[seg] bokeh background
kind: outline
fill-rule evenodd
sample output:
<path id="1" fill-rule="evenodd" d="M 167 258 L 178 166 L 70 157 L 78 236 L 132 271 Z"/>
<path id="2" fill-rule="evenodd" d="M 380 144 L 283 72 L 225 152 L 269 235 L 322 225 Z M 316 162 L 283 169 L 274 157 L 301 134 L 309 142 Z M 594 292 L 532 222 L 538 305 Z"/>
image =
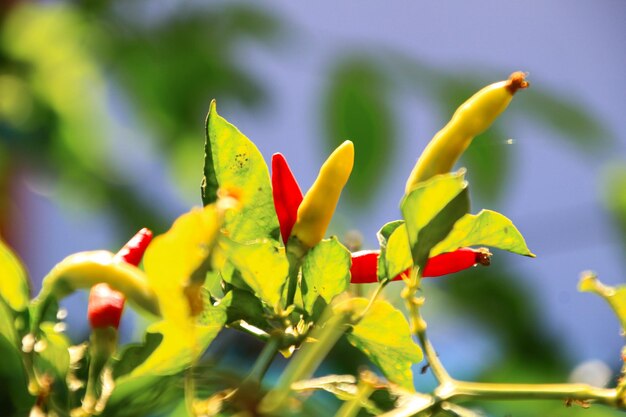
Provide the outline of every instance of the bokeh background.
<path id="1" fill-rule="evenodd" d="M 219 112 L 255 142 L 267 160 L 278 150 L 286 155 L 304 190 L 310 186 L 328 152 L 346 138 L 356 142 L 356 167 L 331 229 L 341 237 L 353 229 L 361 232 L 364 248 L 376 248 L 376 232 L 383 223 L 400 217 L 398 205 L 407 177 L 420 151 L 461 102 L 477 89 L 519 70 L 528 72 L 531 89 L 520 92 L 508 110 L 489 131 L 476 139 L 459 165 L 467 166 L 474 213 L 484 206 L 501 212 L 513 220 L 538 258 L 531 260 L 496 251 L 491 266 L 424 283 L 430 334 L 440 356 L 454 377 L 495 381 L 558 382 L 574 376 L 596 384 L 613 384 L 620 366 L 619 352 L 623 343 L 617 320 L 599 298 L 575 291 L 580 271 L 593 268 L 607 284 L 623 283 L 626 272 L 626 158 L 624 69 L 626 65 L 626 4 L 621 0 L 588 2 L 550 1 L 503 2 L 494 0 L 431 2 L 319 1 L 306 4 L 282 0 L 260 5 L 252 2 L 148 1 L 2 1 L 0 10 L 0 232 L 28 266 L 35 291 L 49 268 L 73 251 L 117 248 L 141 226 L 163 233 L 174 218 L 200 202 L 205 117 L 210 99 L 217 99 Z M 243 371 L 260 347 L 247 339 L 232 348 L 235 335 L 226 332 L 213 347 L 222 367 Z M 575 415 L 582 410 L 566 408 L 562 404 L 498 403 L 480 406 L 493 416 Z M 77 342 L 89 334 L 84 317 L 86 293 L 68 298 L 68 334 Z M 365 360 L 341 344 L 328 368 L 352 370 Z M 123 322 L 126 341 L 139 337 L 142 322 L 128 310 Z M 434 381 L 416 371 L 417 388 L 428 389 Z M 387 299 L 398 300 L 399 283 L 384 290 Z M 614 415 L 611 411 L 594 407 L 594 415 Z"/>

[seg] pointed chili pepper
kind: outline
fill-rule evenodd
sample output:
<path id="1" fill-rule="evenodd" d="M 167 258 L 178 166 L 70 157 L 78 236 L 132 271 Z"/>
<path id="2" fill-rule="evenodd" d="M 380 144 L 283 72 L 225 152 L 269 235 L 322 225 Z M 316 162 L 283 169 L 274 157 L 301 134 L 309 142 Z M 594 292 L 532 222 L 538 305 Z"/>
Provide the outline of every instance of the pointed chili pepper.
<path id="1" fill-rule="evenodd" d="M 285 245 L 286 245 L 292 229 L 296 221 L 298 209 L 303 199 L 303 194 L 284 156 L 280 153 L 275 153 L 272 157 L 272 189 L 274 204 L 278 219 L 282 238 Z"/>
<path id="2" fill-rule="evenodd" d="M 341 193 L 349 178 L 354 164 L 354 144 L 350 141 L 345 141 L 333 151 L 322 166 L 315 181 L 304 197 L 298 209 L 296 221 L 291 232 L 290 239 L 294 240 L 304 252 L 318 244 L 323 237 L 334 213 Z"/>
<path id="3" fill-rule="evenodd" d="M 291 236 L 304 251 L 314 246 L 322 239 L 333 214 L 341 192 L 347 181 L 353 167 L 354 155 L 354 147 L 352 142 L 346 140 L 331 154 L 321 168 L 316 180 L 304 197 L 298 184 L 283 155 L 279 153 L 274 154 L 272 158 L 272 189 L 275 207 L 283 240 L 286 246 Z"/>
<path id="4" fill-rule="evenodd" d="M 449 172 L 460 157 L 470 144 L 474 137 L 485 131 L 508 106 L 517 90 L 527 88 L 530 84 L 525 80 L 526 74 L 519 72 L 514 72 L 507 80 L 495 83 L 483 88 L 471 97 L 456 110 L 448 124 L 434 136 L 422 153 L 414 167 L 406 184 L 406 194 L 410 193 L 419 183 L 439 174 Z"/>
<path id="5" fill-rule="evenodd" d="M 485 249 L 461 248 L 455 251 L 439 254 L 429 259 L 424 268 L 422 277 L 435 277 L 458 272 L 478 264 L 486 266 L 490 264 L 491 253 Z M 379 251 L 373 250 L 355 252 L 352 254 L 351 283 L 372 283 L 378 281 L 377 270 Z M 401 280 L 402 276 L 408 274 L 410 270 L 407 270 L 393 278 L 394 281 Z"/>
<path id="6" fill-rule="evenodd" d="M 118 329 L 125 302 L 125 298 L 123 294 L 113 289 L 107 283 L 100 283 L 93 286 L 90 292 L 88 306 L 88 318 L 93 329 L 111 326 Z M 132 238 L 128 241 L 115 257 L 121 261 L 137 266 L 140 262 L 145 251 L 152 238 L 152 233 L 148 228 L 143 228 Z"/>

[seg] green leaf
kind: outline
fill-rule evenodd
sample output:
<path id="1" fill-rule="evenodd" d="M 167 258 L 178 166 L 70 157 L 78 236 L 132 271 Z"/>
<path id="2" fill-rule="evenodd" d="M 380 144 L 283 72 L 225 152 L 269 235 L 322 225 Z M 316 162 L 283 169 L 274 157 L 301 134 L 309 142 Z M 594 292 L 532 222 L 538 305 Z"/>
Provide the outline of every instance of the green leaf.
<path id="1" fill-rule="evenodd" d="M 35 345 L 34 366 L 36 372 L 39 376 L 47 374 L 53 378 L 53 391 L 57 404 L 66 404 L 68 394 L 66 380 L 70 365 L 69 348 L 70 344 L 68 338 L 62 333 L 55 330 L 55 323 L 49 322 L 43 322 L 40 327 L 41 332 Z"/>
<path id="2" fill-rule="evenodd" d="M 385 256 L 382 256 L 382 245 L 381 248 L 381 256 L 379 259 L 379 280 L 386 277 L 392 279 L 412 266 L 413 262 L 406 225 L 403 221 L 391 234 L 388 238 L 386 245 Z M 381 265 L 381 259 L 385 264 L 385 271 L 386 275 L 384 277 L 380 275 Z"/>
<path id="3" fill-rule="evenodd" d="M 400 226 L 404 224 L 404 220 L 395 220 L 387 223 L 378 231 L 377 236 L 380 247 L 380 254 L 378 260 L 377 273 L 379 281 L 380 281 L 389 277 L 391 280 L 392 276 L 388 272 L 387 248 L 390 237 L 395 230 Z M 395 256 L 395 252 L 391 251 L 389 256 Z M 408 246 L 408 237 L 407 239 L 407 248 Z"/>
<path id="4" fill-rule="evenodd" d="M 286 281 L 289 267 L 284 248 L 277 246 L 273 241 L 263 240 L 248 244 L 242 244 L 232 241 L 224 241 L 222 244 L 229 259 L 241 275 L 246 284 L 268 305 L 273 308 L 278 305 L 281 297 L 282 288 Z"/>
<path id="5" fill-rule="evenodd" d="M 9 308 L 3 301 L 4 300 L 0 299 L 0 336 L 4 336 L 7 341 L 17 349 L 20 345 L 18 338 L 18 334 L 15 328 L 15 323 L 12 311 Z"/>
<path id="6" fill-rule="evenodd" d="M 600 282 L 594 273 L 588 271 L 583 273 L 578 288 L 580 292 L 590 292 L 598 295 L 604 299 L 610 306 L 619 320 L 623 331 L 626 331 L 626 286 L 622 285 L 615 287 L 606 286 Z"/>
<path id="7" fill-rule="evenodd" d="M 328 148 L 333 149 L 347 139 L 352 140 L 359 151 L 358 157 L 355 161 L 350 181 L 346 187 L 347 196 L 360 204 L 373 202 L 378 187 L 387 171 L 381 168 L 390 164 L 396 142 L 395 120 L 390 99 L 390 83 L 383 67 L 371 58 L 366 56 L 351 56 L 342 58 L 329 75 L 330 82 L 325 92 L 323 111 L 324 123 L 326 127 Z"/>
<path id="8" fill-rule="evenodd" d="M 160 333 L 145 333 L 145 339 L 143 343 L 138 343 L 126 345 L 119 355 L 115 359 L 112 366 L 113 378 L 117 379 L 129 373 L 148 358 L 154 351 L 162 341 L 163 337 Z"/>
<path id="9" fill-rule="evenodd" d="M 129 377 L 133 378 L 146 375 L 172 375 L 184 369 L 201 356 L 223 327 L 226 319 L 226 313 L 220 308 L 206 305 L 202 315 L 197 323 L 192 323 L 190 318 L 189 324 L 168 320 L 163 320 L 148 326 L 147 333 L 159 333 L 163 336 L 163 340 L 146 359 L 130 373 Z"/>
<path id="10" fill-rule="evenodd" d="M 350 275 L 351 255 L 348 249 L 339 242 L 335 236 L 331 238 L 323 240 L 306 254 L 302 267 L 302 294 L 305 311 L 313 313 L 315 304 L 320 296 L 324 300 L 326 304 L 330 304 L 331 300 L 336 296 L 342 293 L 347 289 L 350 282 Z"/>
<path id="11" fill-rule="evenodd" d="M 29 301 L 29 286 L 26 273 L 21 263 L 4 242 L 0 240 L 0 277 L 0 298 L 4 299 L 10 308 L 16 311 L 22 311 L 27 308 Z"/>
<path id="12" fill-rule="evenodd" d="M 218 188 L 238 193 L 242 207 L 240 212 L 227 219 L 226 225 L 230 238 L 236 241 L 244 242 L 264 237 L 270 237 L 274 240 L 278 240 L 279 228 L 274 207 L 269 174 L 267 166 L 257 147 L 234 126 L 217 114 L 215 100 L 211 104 L 206 124 L 205 160 L 204 175 L 202 186 L 202 201 L 206 205 L 216 201 Z"/>
<path id="13" fill-rule="evenodd" d="M 217 306 L 225 310 L 227 317 L 226 323 L 231 323 L 240 320 L 244 320 L 246 322 L 262 329 L 269 328 L 265 318 L 265 313 L 260 300 L 251 293 L 247 291 L 234 288 L 228 292 L 221 300 Z"/>
<path id="14" fill-rule="evenodd" d="M 469 211 L 469 200 L 467 192 L 467 184 L 464 179 L 464 169 L 457 172 L 436 176 L 431 179 L 421 183 L 405 197 L 401 203 L 401 210 L 405 219 L 407 231 L 413 259 L 416 265 L 422 268 L 428 260 L 430 249 L 444 239 L 451 230 L 455 222 Z"/>
<path id="15" fill-rule="evenodd" d="M 159 376 L 149 375 L 133 378 L 126 378 L 116 381 L 116 386 L 111 395 L 101 416 L 122 417 L 142 417 L 148 415 L 160 415 L 168 410 L 174 405 L 176 400 L 184 396 L 182 377 L 178 374 L 177 375 Z"/>
<path id="16" fill-rule="evenodd" d="M 418 345 L 413 342 L 408 323 L 402 313 L 386 301 L 378 300 L 372 306 L 360 322 L 347 334 L 347 338 L 350 343 L 364 353 L 374 364 L 378 366 L 388 379 L 406 389 L 414 391 L 413 381 L 412 364 L 419 362 L 423 359 L 422 351 Z M 339 303 L 334 309 L 338 310 L 351 309 L 357 314 L 363 311 L 370 301 L 363 298 L 356 298 Z"/>
<path id="17" fill-rule="evenodd" d="M 603 198 L 605 206 L 609 211 L 615 223 L 620 227 L 622 242 L 626 236 L 626 163 L 622 160 L 613 163 L 608 166 L 604 174 L 603 187 Z"/>
<path id="18" fill-rule="evenodd" d="M 481 210 L 477 215 L 467 214 L 457 221 L 452 230 L 445 239 L 437 244 L 431 251 L 431 256 L 435 256 L 441 253 L 453 251 L 461 247 L 481 245 L 499 249 L 526 256 L 534 257 L 535 255 L 530 252 L 522 235 L 508 218 L 501 214 L 490 210 Z"/>
<path id="19" fill-rule="evenodd" d="M 29 415 L 29 411 L 36 399 L 28 393 L 28 379 L 23 364 L 22 358 L 20 353 L 13 341 L 8 339 L 4 333 L 0 333 L 0 375 L 0 411 L 0 415 L 7 416 L 24 416 Z M 0 309 L 0 316 L 4 316 L 8 309 Z M 1 322 L 7 317 L 0 317 Z"/>

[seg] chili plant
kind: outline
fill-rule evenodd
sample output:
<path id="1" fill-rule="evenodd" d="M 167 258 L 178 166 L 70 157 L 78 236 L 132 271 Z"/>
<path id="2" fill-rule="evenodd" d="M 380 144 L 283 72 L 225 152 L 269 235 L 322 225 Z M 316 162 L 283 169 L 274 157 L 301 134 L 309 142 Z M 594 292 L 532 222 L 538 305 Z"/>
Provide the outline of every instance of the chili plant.
<path id="1" fill-rule="evenodd" d="M 274 156 L 272 177 L 258 148 L 234 126 L 218 114 L 215 102 L 211 103 L 206 125 L 205 161 L 201 208 L 195 208 L 175 220 L 168 232 L 142 243 L 143 267 L 138 266 L 142 253 L 116 255 L 106 250 L 76 253 L 59 262 L 44 279 L 39 294 L 31 301 L 25 269 L 7 246 L 0 245 L 0 374 L 2 415 L 60 416 L 135 416 L 160 414 L 199 416 L 285 416 L 306 414 L 309 391 L 329 391 L 343 402 L 334 415 L 344 417 L 368 414 L 390 416 L 436 415 L 477 416 L 467 401 L 560 399 L 568 403 L 624 409 L 626 383 L 622 378 L 613 389 L 578 384 L 498 384 L 461 381 L 450 375 L 430 342 L 421 310 L 429 292 L 420 292 L 422 277 L 447 275 L 478 264 L 489 265 L 492 248 L 534 258 L 517 227 L 502 214 L 485 209 L 471 215 L 465 170 L 450 171 L 473 137 L 489 127 L 518 91 L 528 86 L 523 73 L 515 73 L 507 80 L 487 86 L 464 103 L 423 152 L 408 180 L 399 206 L 403 218 L 383 225 L 378 234 L 379 248 L 353 254 L 335 237 L 323 238 L 358 152 L 348 140 L 329 156 L 312 188 L 303 196 L 283 156 Z M 237 329 L 261 340 L 265 346 L 246 375 L 217 379 L 218 371 L 200 364 L 201 357 L 223 328 Z M 60 299 L 80 289 L 91 289 L 93 301 L 111 302 L 101 311 L 91 304 L 89 316 L 94 326 L 90 340 L 72 347 L 63 330 L 57 310 Z M 314 376 L 323 360 L 343 335 L 370 360 L 373 368 L 354 375 Z M 143 343 L 118 346 L 117 327 L 124 300 L 148 321 Z M 626 288 L 607 288 L 591 273 L 585 273 L 579 289 L 596 293 L 607 300 L 626 328 Z M 438 382 L 433 392 L 415 392 L 413 368 L 424 359 Z M 275 383 L 263 380 L 270 365 L 278 354 L 290 359 Z M 405 301 L 408 317 L 379 295 L 389 284 Z M 376 289 L 369 298 L 354 296 L 349 283 L 377 282 Z M 379 402 L 373 392 L 384 392 L 388 401 Z M 93 320 L 96 314 L 107 314 L 106 320 Z"/>

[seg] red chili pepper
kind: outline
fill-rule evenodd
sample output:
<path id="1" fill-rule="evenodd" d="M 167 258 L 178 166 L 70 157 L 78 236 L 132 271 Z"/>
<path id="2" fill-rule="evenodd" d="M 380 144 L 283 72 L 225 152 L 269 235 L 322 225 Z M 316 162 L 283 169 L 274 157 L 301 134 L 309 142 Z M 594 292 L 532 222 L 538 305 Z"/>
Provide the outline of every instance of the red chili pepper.
<path id="1" fill-rule="evenodd" d="M 422 277 L 435 277 L 454 273 L 471 267 L 477 264 L 485 265 L 486 266 L 490 264 L 491 253 L 485 249 L 461 248 L 452 252 L 443 253 L 429 259 L 424 268 Z M 379 251 L 371 250 L 352 253 L 351 283 L 372 283 L 378 281 L 377 270 Z M 401 280 L 402 276 L 408 274 L 409 270 L 407 270 L 393 278 L 394 281 Z"/>
<path id="2" fill-rule="evenodd" d="M 303 195 L 299 186 L 284 156 L 280 153 L 275 153 L 272 157 L 272 189 L 274 204 L 278 219 L 282 238 L 284 243 L 286 244 L 296 221 L 298 209 L 303 199 Z"/>
<path id="3" fill-rule="evenodd" d="M 125 262 L 135 266 L 138 266 L 148 245 L 151 241 L 153 236 L 152 232 L 148 228 L 143 228 L 139 231 L 117 252 L 116 257 L 120 258 Z"/>
<path id="4" fill-rule="evenodd" d="M 123 294 L 113 289 L 107 283 L 101 283 L 92 287 L 90 292 L 88 304 L 88 318 L 91 324 L 92 328 L 102 328 L 110 326 L 118 329 L 125 302 L 125 298 Z M 125 262 L 136 266 L 139 264 L 144 253 L 152 238 L 152 233 L 148 228 L 143 228 L 130 240 L 125 245 L 115 256 Z"/>
<path id="5" fill-rule="evenodd" d="M 111 326 L 118 329 L 125 302 L 125 298 L 122 293 L 114 290 L 106 283 L 101 283 L 92 287 L 89 295 L 88 308 L 88 317 L 92 328 L 101 328 Z"/>

